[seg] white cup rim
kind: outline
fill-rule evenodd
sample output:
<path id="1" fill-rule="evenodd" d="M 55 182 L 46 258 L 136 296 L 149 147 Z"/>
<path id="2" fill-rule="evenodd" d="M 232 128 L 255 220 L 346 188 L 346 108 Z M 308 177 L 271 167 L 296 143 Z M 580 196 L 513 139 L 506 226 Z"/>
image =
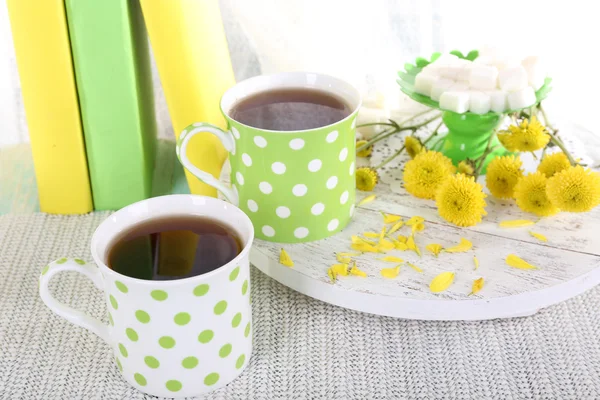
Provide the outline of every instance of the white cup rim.
<path id="1" fill-rule="evenodd" d="M 360 92 L 348 82 L 336 77 L 320 73 L 293 71 L 259 75 L 241 81 L 226 91 L 221 98 L 220 103 L 221 112 L 227 118 L 246 128 L 270 133 L 294 135 L 327 129 L 346 122 L 355 116 L 362 104 L 362 100 Z M 233 106 L 245 98 L 264 91 L 283 88 L 308 88 L 321 90 L 347 101 L 352 110 L 347 117 L 334 123 L 315 128 L 291 131 L 283 131 L 258 128 L 247 125 L 231 117 L 230 112 Z"/>
<path id="2" fill-rule="evenodd" d="M 163 287 L 175 286 L 196 281 L 201 282 L 212 278 L 230 269 L 232 265 L 239 264 L 241 260 L 247 257 L 254 240 L 254 227 L 248 216 L 235 205 L 216 198 L 190 194 L 175 194 L 155 197 L 136 202 L 120 209 L 101 222 L 94 232 L 91 242 L 91 253 L 96 264 L 103 274 L 112 275 L 124 282 L 129 282 L 140 285 Z M 186 203 L 192 206 L 197 206 L 199 211 L 192 214 L 198 216 L 206 216 L 221 222 L 234 229 L 241 238 L 244 244 L 242 251 L 229 262 L 207 273 L 185 278 L 168 280 L 145 280 L 124 275 L 108 267 L 106 260 L 108 249 L 121 232 L 126 231 L 140 222 L 147 221 L 157 217 L 190 215 L 189 211 L 179 211 L 176 207 Z M 243 223 L 244 227 L 239 227 L 222 218 L 218 218 L 201 210 L 202 206 L 213 207 L 221 207 L 230 213 L 231 219 L 236 218 Z M 159 214 L 151 215 L 151 212 L 144 216 L 136 211 L 149 207 L 156 207 L 160 205 L 162 210 Z M 116 220 L 128 217 L 135 222 L 120 223 Z M 131 217 L 132 213 L 139 214 L 139 218 Z M 239 232 L 244 228 L 247 232 Z M 108 234 L 109 238 L 104 237 Z"/>

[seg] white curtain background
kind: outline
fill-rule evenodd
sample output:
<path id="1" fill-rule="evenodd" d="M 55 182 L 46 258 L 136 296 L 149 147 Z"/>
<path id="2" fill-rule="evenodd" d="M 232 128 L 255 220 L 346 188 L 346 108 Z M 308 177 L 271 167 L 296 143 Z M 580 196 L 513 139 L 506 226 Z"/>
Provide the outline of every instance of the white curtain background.
<path id="1" fill-rule="evenodd" d="M 403 100 L 395 81 L 397 72 L 404 64 L 418 56 L 429 56 L 433 51 L 468 50 L 485 46 L 494 46 L 523 55 L 536 54 L 543 56 L 549 65 L 554 87 L 546 106 L 560 119 L 567 118 L 597 133 L 595 117 L 600 88 L 598 47 L 595 42 L 600 36 L 600 28 L 594 2 L 578 0 L 568 2 L 532 0 L 368 0 L 220 0 L 224 23 L 237 81 L 262 73 L 293 70 L 307 70 L 335 75 L 348 80 L 364 91 L 376 89 L 384 94 L 387 108 L 409 107 L 410 103 Z M 28 137 L 6 5 L 4 1 L 0 6 L 0 147 L 27 141 Z M 172 137 L 173 133 L 159 79 L 154 67 L 155 97 L 160 137 Z"/>

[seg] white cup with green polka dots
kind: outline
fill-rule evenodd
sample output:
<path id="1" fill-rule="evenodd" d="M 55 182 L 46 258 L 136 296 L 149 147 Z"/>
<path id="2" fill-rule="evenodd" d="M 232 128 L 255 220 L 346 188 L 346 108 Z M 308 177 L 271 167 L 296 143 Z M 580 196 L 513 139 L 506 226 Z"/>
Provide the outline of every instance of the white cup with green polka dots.
<path id="1" fill-rule="evenodd" d="M 249 362 L 252 351 L 252 324 L 250 298 L 249 252 L 254 234 L 252 223 L 239 208 L 219 199 L 193 195 L 170 195 L 145 200 L 126 207 L 113 214 L 98 227 L 92 238 L 91 251 L 95 265 L 76 259 L 61 258 L 44 267 L 40 277 L 40 295 L 45 304 L 55 313 L 73 323 L 89 330 L 104 339 L 113 349 L 117 368 L 128 382 L 141 391 L 155 396 L 176 397 L 195 396 L 223 387 L 240 375 Z M 177 280 L 155 281 L 132 278 L 113 271 L 106 265 L 109 248 L 116 238 L 136 224 L 156 218 L 182 215 L 207 216 L 234 228 L 244 245 L 242 252 L 230 262 L 217 269 L 202 275 Z M 56 300 L 49 291 L 49 282 L 54 275 L 64 271 L 75 271 L 88 277 L 105 296 L 108 310 L 108 325 Z"/>
<path id="2" fill-rule="evenodd" d="M 361 100 L 359 92 L 348 83 L 333 77 L 314 73 L 291 72 L 253 77 L 241 82 L 226 92 L 221 99 L 220 107 L 228 125 L 227 131 L 206 123 L 195 123 L 187 127 L 179 136 L 176 151 L 180 161 L 186 169 L 205 183 L 216 188 L 232 203 L 237 205 L 248 214 L 254 225 L 257 238 L 269 241 L 291 243 L 319 240 L 336 234 L 348 224 L 354 212 L 355 186 L 355 123 Z M 231 108 L 242 99 L 267 91 L 288 88 L 302 88 L 315 89 L 329 93 L 345 101 L 352 110 L 349 116 L 333 124 L 314 129 L 298 131 L 275 131 L 255 128 L 241 123 L 230 116 Z M 187 147 L 194 135 L 205 132 L 212 133 L 219 139 L 230 154 L 231 174 L 231 185 L 225 183 L 193 165 L 187 157 Z"/>

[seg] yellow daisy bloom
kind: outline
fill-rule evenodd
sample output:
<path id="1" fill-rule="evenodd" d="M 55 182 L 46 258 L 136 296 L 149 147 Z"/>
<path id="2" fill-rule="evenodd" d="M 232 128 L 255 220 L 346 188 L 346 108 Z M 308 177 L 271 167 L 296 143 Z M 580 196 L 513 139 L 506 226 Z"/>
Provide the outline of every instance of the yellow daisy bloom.
<path id="1" fill-rule="evenodd" d="M 372 191 L 377 183 L 378 181 L 378 176 L 377 171 L 369 167 L 362 167 L 355 170 L 356 187 L 357 189 L 363 191 Z"/>
<path id="2" fill-rule="evenodd" d="M 527 175 L 518 181 L 514 188 L 514 195 L 517 205 L 524 211 L 533 213 L 539 216 L 552 216 L 560 211 L 549 199 L 546 193 L 546 188 L 548 180 L 544 174 L 538 171 Z"/>
<path id="3" fill-rule="evenodd" d="M 551 178 L 553 176 L 557 173 L 570 167 L 571 165 L 566 155 L 562 151 L 551 154 L 546 154 L 538 166 L 537 171 L 543 173 L 547 178 Z"/>
<path id="4" fill-rule="evenodd" d="M 507 131 L 503 131 L 497 134 L 498 138 L 504 147 L 510 151 L 528 151 L 530 152 L 544 148 L 548 143 L 550 139 L 545 127 L 541 124 L 535 116 L 533 116 L 530 121 L 526 119 L 518 126 L 514 125 L 510 125 Z"/>
<path id="5" fill-rule="evenodd" d="M 475 163 L 471 160 L 467 159 L 467 160 L 460 161 L 458 165 L 458 173 L 461 173 L 467 176 L 474 176 L 475 172 Z"/>
<path id="6" fill-rule="evenodd" d="M 522 163 L 520 157 L 511 156 L 495 157 L 487 167 L 486 180 L 486 184 L 491 193 L 496 197 L 506 199 L 513 197 L 514 187 L 519 179 L 523 176 Z"/>
<path id="7" fill-rule="evenodd" d="M 600 203 L 600 174 L 584 168 L 580 166 L 571 167 L 555 174 L 553 177 L 548 180 L 546 189 L 548 197 L 552 203 L 563 211 L 572 212 L 586 212 L 591 210 Z"/>
<path id="8" fill-rule="evenodd" d="M 436 203 L 439 215 L 446 220 L 458 226 L 466 227 L 475 225 L 481 221 L 482 217 L 487 214 L 485 210 L 486 204 L 485 200 L 486 195 L 483 193 L 482 186 L 476 182 L 473 177 L 467 177 L 461 174 L 457 174 L 449 177 L 438 189 L 436 195 Z"/>
<path id="9" fill-rule="evenodd" d="M 407 191 L 416 197 L 428 199 L 434 199 L 436 190 L 449 176 L 455 173 L 455 168 L 449 158 L 438 152 L 434 151 L 425 151 L 420 153 L 412 160 L 408 161 L 405 165 L 403 176 L 404 181 L 404 185 Z"/>
<path id="10" fill-rule="evenodd" d="M 357 151 L 356 154 L 359 157 L 368 157 L 372 154 L 373 146 L 369 146 L 364 149 L 360 151 Z M 357 140 L 356 143 L 356 147 L 357 149 L 369 143 L 365 140 Z"/>
<path id="11" fill-rule="evenodd" d="M 413 159 L 417 156 L 416 155 L 424 151 L 425 149 L 420 140 L 417 138 L 413 136 L 406 136 L 405 138 L 404 145 L 407 152 L 411 158 L 412 159 Z"/>

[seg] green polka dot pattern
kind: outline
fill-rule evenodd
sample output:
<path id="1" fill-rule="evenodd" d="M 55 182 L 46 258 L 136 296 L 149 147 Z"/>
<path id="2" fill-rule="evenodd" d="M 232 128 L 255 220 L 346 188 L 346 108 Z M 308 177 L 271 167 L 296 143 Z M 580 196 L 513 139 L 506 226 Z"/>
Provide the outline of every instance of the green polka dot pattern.
<path id="1" fill-rule="evenodd" d="M 227 307 L 227 302 L 224 300 L 222 300 L 217 303 L 214 308 L 214 312 L 216 315 L 220 315 L 224 313 Z"/>
<path id="2" fill-rule="evenodd" d="M 191 369 L 197 366 L 198 364 L 198 360 L 196 357 L 190 356 L 191 357 L 186 357 L 182 362 L 182 366 L 187 369 Z"/>
<path id="3" fill-rule="evenodd" d="M 118 303 L 114 296 L 112 295 L 110 295 L 109 298 L 111 305 L 113 309 L 118 310 Z"/>
<path id="4" fill-rule="evenodd" d="M 138 310 L 135 314 L 137 320 L 142 323 L 146 324 L 146 323 L 150 322 L 150 317 L 148 313 L 142 310 Z"/>
<path id="5" fill-rule="evenodd" d="M 135 375 L 134 373 L 134 378 L 139 385 L 142 386 L 146 386 L 147 382 L 145 377 L 142 375 L 138 373 L 136 373 Z"/>
<path id="6" fill-rule="evenodd" d="M 167 389 L 172 392 L 177 392 L 182 389 L 182 383 L 176 380 L 168 380 L 166 384 Z"/>
<path id="7" fill-rule="evenodd" d="M 214 336 L 214 332 L 211 330 L 206 330 L 199 334 L 198 341 L 205 344 L 210 342 Z"/>
<path id="8" fill-rule="evenodd" d="M 195 287 L 193 292 L 195 296 L 201 297 L 207 294 L 209 290 L 209 285 L 205 284 L 202 284 Z"/>
<path id="9" fill-rule="evenodd" d="M 240 269 L 241 268 L 237 267 L 230 273 L 229 278 L 230 281 L 234 281 L 237 277 L 239 274 Z"/>
<path id="10" fill-rule="evenodd" d="M 115 285 L 119 291 L 121 291 L 123 293 L 127 293 L 128 291 L 128 289 L 126 285 L 119 281 L 115 281 Z"/>
<path id="11" fill-rule="evenodd" d="M 80 265 L 85 265 L 85 261 L 81 259 L 77 258 L 76 259 L 75 257 L 74 262 Z"/>
<path id="12" fill-rule="evenodd" d="M 220 350 L 219 351 L 219 356 L 222 358 L 224 358 L 228 356 L 231 352 L 232 348 L 231 344 L 225 344 L 227 345 L 222 346 Z"/>
<path id="13" fill-rule="evenodd" d="M 176 343 L 174 339 L 172 337 L 168 336 L 164 336 L 160 338 L 159 341 L 160 346 L 166 349 L 170 349 L 174 347 Z"/>
<path id="14" fill-rule="evenodd" d="M 242 286 L 242 295 L 245 295 L 247 293 L 248 287 L 248 280 L 245 280 Z"/>
<path id="15" fill-rule="evenodd" d="M 124 345 L 122 344 L 118 344 L 119 350 L 122 356 L 126 358 L 128 357 L 128 353 Z"/>
<path id="16" fill-rule="evenodd" d="M 178 325 L 182 326 L 187 324 L 190 322 L 191 318 L 190 314 L 189 314 L 185 312 L 182 312 L 175 315 L 174 320 L 174 322 Z"/>
<path id="17" fill-rule="evenodd" d="M 217 383 L 220 377 L 218 373 L 211 373 L 205 377 L 204 382 L 207 386 L 211 386 Z"/>
<path id="18" fill-rule="evenodd" d="M 127 328 L 126 330 L 126 334 L 129 339 L 134 342 L 138 341 L 138 335 L 136 331 L 131 328 Z"/>
<path id="19" fill-rule="evenodd" d="M 153 290 L 151 293 L 151 297 L 156 300 L 159 301 L 163 301 L 167 299 L 168 297 L 168 293 L 162 290 Z"/>
<path id="20" fill-rule="evenodd" d="M 242 319 L 242 317 L 241 313 L 237 313 L 232 320 L 232 327 L 235 328 L 239 325 Z"/>
<path id="21" fill-rule="evenodd" d="M 245 355 L 243 354 L 239 356 L 236 362 L 236 368 L 239 369 L 242 367 L 245 361 Z"/>
<path id="22" fill-rule="evenodd" d="M 151 356 L 146 356 L 144 359 L 145 364 L 149 367 L 153 369 L 155 369 L 159 367 L 160 365 L 160 363 L 155 357 Z"/>

